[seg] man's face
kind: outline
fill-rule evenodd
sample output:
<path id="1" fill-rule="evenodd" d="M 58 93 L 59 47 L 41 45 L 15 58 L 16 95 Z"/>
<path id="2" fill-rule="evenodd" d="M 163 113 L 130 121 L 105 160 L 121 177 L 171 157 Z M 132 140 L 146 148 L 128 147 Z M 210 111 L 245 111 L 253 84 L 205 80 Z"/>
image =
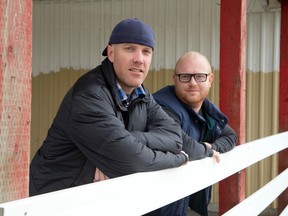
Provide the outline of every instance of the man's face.
<path id="1" fill-rule="evenodd" d="M 192 108 L 198 110 L 200 109 L 205 98 L 208 96 L 214 76 L 211 72 L 211 68 L 209 62 L 208 62 L 200 56 L 190 56 L 188 55 L 181 60 L 177 65 L 173 78 L 177 97 L 183 102 Z M 189 74 L 203 74 L 196 78 L 200 81 L 197 82 L 194 77 L 190 77 L 191 79 L 189 82 Z M 178 74 L 187 74 L 181 77 L 184 82 L 180 82 Z M 205 74 L 209 74 L 205 82 L 198 82 L 205 80 L 206 76 Z"/>
<path id="2" fill-rule="evenodd" d="M 121 87 L 125 92 L 125 93 L 129 94 L 133 91 L 135 87 L 141 85 L 147 76 L 150 65 L 152 59 L 152 55 L 153 51 L 150 47 L 137 44 L 125 43 L 119 44 L 108 45 L 107 50 L 108 58 L 113 64 L 116 75 L 119 83 Z"/>

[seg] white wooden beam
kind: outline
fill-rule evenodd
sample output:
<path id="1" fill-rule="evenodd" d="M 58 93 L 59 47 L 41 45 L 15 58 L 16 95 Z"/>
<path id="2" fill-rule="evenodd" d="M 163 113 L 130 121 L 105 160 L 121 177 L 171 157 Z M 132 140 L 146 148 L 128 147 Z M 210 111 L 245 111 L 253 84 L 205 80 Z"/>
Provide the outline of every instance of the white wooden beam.
<path id="1" fill-rule="evenodd" d="M 217 163 L 211 158 L 207 158 L 200 160 L 190 162 L 186 165 L 178 168 L 168 169 L 159 171 L 133 174 L 100 182 L 63 190 L 0 204 L 0 216 L 61 216 L 66 215 L 73 216 L 86 215 L 84 216 L 105 215 L 114 216 L 123 215 L 140 215 L 144 214 L 188 195 L 200 190 L 221 180 L 255 163 L 288 147 L 288 132 L 278 134 L 257 140 L 238 146 L 233 150 L 221 155 L 221 162 Z"/>
<path id="2" fill-rule="evenodd" d="M 227 212 L 222 216 L 232 216 L 253 215 L 258 215 L 274 200 L 288 187 L 288 168 L 279 175 L 260 189 L 241 202 L 233 208 Z"/>

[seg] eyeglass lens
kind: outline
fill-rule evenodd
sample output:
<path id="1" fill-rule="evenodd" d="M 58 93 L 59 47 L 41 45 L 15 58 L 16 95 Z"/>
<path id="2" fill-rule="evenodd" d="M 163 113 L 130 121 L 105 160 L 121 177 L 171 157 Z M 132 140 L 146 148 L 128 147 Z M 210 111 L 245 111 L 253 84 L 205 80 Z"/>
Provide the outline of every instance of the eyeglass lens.
<path id="1" fill-rule="evenodd" d="M 208 74 L 200 73 L 196 73 L 198 74 L 178 74 L 178 75 L 180 82 L 190 82 L 192 78 L 193 76 L 195 80 L 197 82 L 205 82 L 207 79 Z"/>

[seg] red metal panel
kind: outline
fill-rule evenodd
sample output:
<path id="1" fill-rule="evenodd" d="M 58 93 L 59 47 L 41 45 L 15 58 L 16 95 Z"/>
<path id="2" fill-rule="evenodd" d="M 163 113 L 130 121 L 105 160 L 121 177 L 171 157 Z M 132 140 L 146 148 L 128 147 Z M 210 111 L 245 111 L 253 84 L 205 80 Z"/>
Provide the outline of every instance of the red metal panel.
<path id="1" fill-rule="evenodd" d="M 279 108 L 279 132 L 288 131 L 288 84 L 287 86 L 288 80 L 288 0 L 281 0 L 281 23 L 280 46 L 280 75 Z M 285 150 L 279 153 L 279 174 L 288 167 L 288 150 Z M 279 215 L 283 210 L 288 204 L 288 188 L 278 197 L 278 209 Z"/>
<path id="2" fill-rule="evenodd" d="M 0 98 L 0 136 L 1 144 L 0 152 L 1 156 L 0 161 L 0 203 L 21 198 L 28 196 L 28 181 L 29 165 L 30 143 L 31 82 L 32 62 L 32 0 L 14 0 L 10 1 L 0 0 L 0 21 L 1 25 L 0 30 L 1 37 L 0 38 L 1 67 Z"/>
<path id="3" fill-rule="evenodd" d="M 235 1 L 227 0 L 221 0 L 220 29 L 220 108 L 229 118 L 229 125 L 236 131 L 238 138 L 238 144 L 242 144 L 245 143 L 245 114 L 246 110 L 245 103 L 246 75 L 246 1 L 244 0 Z M 233 207 L 245 198 L 245 171 L 241 171 L 224 180 L 219 183 L 219 214 L 221 215 Z"/>

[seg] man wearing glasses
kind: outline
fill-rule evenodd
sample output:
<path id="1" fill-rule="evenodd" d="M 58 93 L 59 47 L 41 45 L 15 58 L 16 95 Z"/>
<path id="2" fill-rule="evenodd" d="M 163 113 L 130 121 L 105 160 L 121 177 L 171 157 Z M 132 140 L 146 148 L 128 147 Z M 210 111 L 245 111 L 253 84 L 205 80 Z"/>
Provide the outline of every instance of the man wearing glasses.
<path id="1" fill-rule="evenodd" d="M 218 163 L 220 160 L 219 153 L 223 153 L 231 150 L 235 147 L 237 138 L 235 132 L 228 124 L 228 118 L 210 101 L 207 98 L 214 78 L 209 61 L 205 56 L 197 52 L 189 52 L 180 57 L 176 64 L 173 76 L 174 85 L 164 87 L 153 95 L 156 100 L 162 107 L 175 121 L 182 129 L 183 149 L 189 156 L 189 160 L 195 160 L 207 157 L 214 157 Z M 201 215 L 208 215 L 207 208 L 211 198 L 211 190 L 212 186 L 209 187 L 187 197 L 165 206 L 150 213 L 150 215 L 187 215 L 188 206 Z M 195 178 L 197 178 L 197 174 L 195 171 Z"/>

